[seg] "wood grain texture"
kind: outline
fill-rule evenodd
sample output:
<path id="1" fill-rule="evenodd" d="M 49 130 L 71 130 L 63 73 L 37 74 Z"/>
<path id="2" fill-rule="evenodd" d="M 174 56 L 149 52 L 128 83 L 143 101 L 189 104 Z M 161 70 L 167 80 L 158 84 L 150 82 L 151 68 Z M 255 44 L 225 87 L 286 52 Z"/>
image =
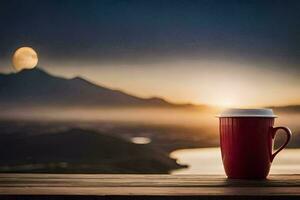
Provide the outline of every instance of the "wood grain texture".
<path id="1" fill-rule="evenodd" d="M 57 195 L 70 196 L 119 196 L 159 196 L 199 196 L 207 197 L 220 196 L 244 196 L 252 197 L 256 196 L 283 197 L 300 197 L 300 175 L 275 175 L 271 176 L 266 180 L 230 180 L 223 176 L 207 175 L 106 175 L 102 175 L 58 174 L 0 174 L 0 197 L 32 195 L 37 196 L 53 196 Z"/>

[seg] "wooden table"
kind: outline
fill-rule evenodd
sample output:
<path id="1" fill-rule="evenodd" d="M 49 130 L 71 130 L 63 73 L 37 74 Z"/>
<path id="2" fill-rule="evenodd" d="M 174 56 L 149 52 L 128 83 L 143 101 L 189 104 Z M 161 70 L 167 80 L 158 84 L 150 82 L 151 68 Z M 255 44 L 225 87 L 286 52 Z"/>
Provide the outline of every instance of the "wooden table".
<path id="1" fill-rule="evenodd" d="M 261 181 L 255 180 L 231 180 L 227 179 L 223 176 L 207 175 L 103 175 L 61 174 L 0 174 L 0 199 L 96 199 L 190 199 L 221 199 L 252 199 L 300 199 L 300 175 L 272 175 L 266 180 Z"/>

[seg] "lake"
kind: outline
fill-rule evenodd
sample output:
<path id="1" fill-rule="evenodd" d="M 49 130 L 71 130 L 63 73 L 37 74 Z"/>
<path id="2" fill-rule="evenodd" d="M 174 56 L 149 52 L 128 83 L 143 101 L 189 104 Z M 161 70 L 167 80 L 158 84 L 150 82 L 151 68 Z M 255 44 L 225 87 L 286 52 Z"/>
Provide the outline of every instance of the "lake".
<path id="1" fill-rule="evenodd" d="M 175 170 L 172 171 L 171 174 L 225 174 L 222 163 L 221 157 L 221 153 L 219 148 L 198 148 L 194 149 L 190 149 L 176 150 L 169 155 L 173 158 L 176 158 L 178 163 L 190 166 L 187 168 Z M 277 155 L 274 160 L 271 169 L 270 174 L 300 174 L 300 149 L 285 149 Z"/>

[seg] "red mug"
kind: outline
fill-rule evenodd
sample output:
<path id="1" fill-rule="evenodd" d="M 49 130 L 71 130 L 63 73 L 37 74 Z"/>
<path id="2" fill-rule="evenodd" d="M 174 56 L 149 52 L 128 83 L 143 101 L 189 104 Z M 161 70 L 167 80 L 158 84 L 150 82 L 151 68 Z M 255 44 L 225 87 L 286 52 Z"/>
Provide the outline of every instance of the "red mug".
<path id="1" fill-rule="evenodd" d="M 228 178 L 245 179 L 263 179 L 268 176 L 273 159 L 288 143 L 292 134 L 289 128 L 285 127 L 274 127 L 274 121 L 276 117 L 271 109 L 227 109 L 221 114 L 219 116 L 220 143 L 221 149 L 222 159 L 225 171 Z M 275 135 L 278 130 L 282 130 L 285 131 L 287 137 L 285 143 L 277 150 L 273 154 L 273 147 Z"/>

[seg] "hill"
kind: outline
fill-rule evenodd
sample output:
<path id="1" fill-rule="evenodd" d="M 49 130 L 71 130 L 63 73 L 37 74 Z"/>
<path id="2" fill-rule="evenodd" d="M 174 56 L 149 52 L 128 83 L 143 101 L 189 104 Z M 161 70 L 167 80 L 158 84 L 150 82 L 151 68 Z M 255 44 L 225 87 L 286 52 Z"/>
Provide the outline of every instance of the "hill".
<path id="1" fill-rule="evenodd" d="M 287 105 L 289 106 L 284 106 L 270 107 L 272 109 L 276 112 L 289 112 L 300 113 L 300 105 Z"/>
<path id="2" fill-rule="evenodd" d="M 114 90 L 94 84 L 82 78 L 78 77 L 68 79 L 51 75 L 40 68 L 30 69 L 31 70 L 26 69 L 21 71 L 22 72 L 7 74 L 0 74 L 0 105 L 4 107 L 11 106 L 15 107 L 18 106 L 54 106 L 83 107 L 106 106 L 132 106 L 139 107 L 137 106 L 148 107 L 166 107 L 187 106 L 185 105 L 178 105 L 170 103 L 160 98 L 141 98 L 133 96 L 119 90 Z"/>
<path id="3" fill-rule="evenodd" d="M 176 163 L 174 159 L 169 158 L 167 154 L 151 148 L 146 145 L 142 145 L 134 144 L 123 139 L 110 136 L 92 130 L 74 129 L 64 131 L 44 134 L 32 134 L 29 132 L 23 131 L 19 133 L 5 134 L 0 134 L 0 172 L 36 172 L 59 173 L 168 173 L 169 170 L 183 167 Z"/>

